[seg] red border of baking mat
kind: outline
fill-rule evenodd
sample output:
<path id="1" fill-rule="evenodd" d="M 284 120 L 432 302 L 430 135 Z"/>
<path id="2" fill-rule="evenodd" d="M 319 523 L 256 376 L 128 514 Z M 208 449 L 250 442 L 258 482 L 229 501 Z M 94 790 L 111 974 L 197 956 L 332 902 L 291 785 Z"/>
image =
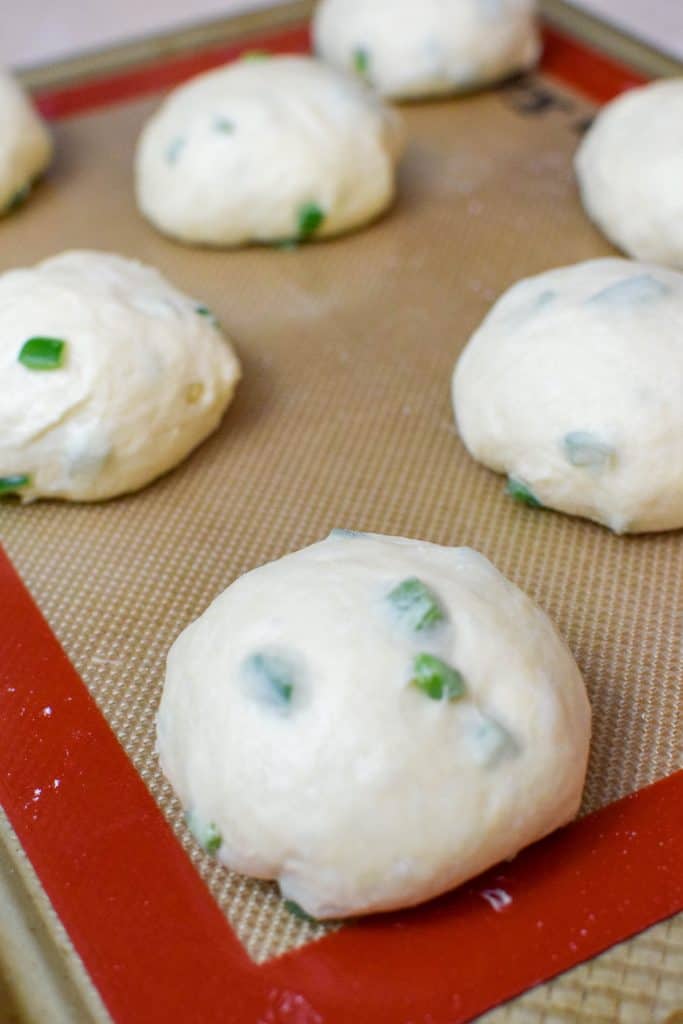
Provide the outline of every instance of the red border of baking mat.
<path id="1" fill-rule="evenodd" d="M 0 548 L 0 801 L 57 913 L 117 1024 L 214 1024 L 362 1024 L 458 1024 L 683 909 L 683 877 L 680 854 L 683 837 L 683 771 L 572 824 L 453 893 L 415 910 L 367 919 L 259 967 L 251 962 L 9 561 Z M 40 96 L 40 107 L 51 117 L 66 116 L 159 90 L 238 54 L 244 47 L 234 46 L 172 60 Z M 644 80 L 608 58 L 547 29 L 544 70 L 600 101 Z M 303 27 L 267 37 L 265 44 L 272 51 L 305 50 L 309 36 Z"/>
<path id="2" fill-rule="evenodd" d="M 95 79 L 38 93 L 35 99 L 42 113 L 49 118 L 67 117 L 170 88 L 189 77 L 233 59 L 256 46 L 265 48 L 274 53 L 307 52 L 310 48 L 309 28 L 305 25 L 270 34 L 264 39 L 251 40 L 249 44 L 239 43 L 204 50 L 104 76 L 99 76 Z M 543 30 L 544 44 L 543 71 L 582 91 L 596 102 L 606 102 L 629 87 L 643 83 L 646 78 L 609 57 L 547 26 Z"/>
<path id="3" fill-rule="evenodd" d="M 360 922 L 262 966 L 252 964 L 10 562 L 0 549 L 0 800 L 48 896 L 117 1024 L 219 1024 L 409 1024 L 459 1024 L 683 908 L 683 880 L 680 851 L 683 841 L 683 771 L 571 825 L 444 898 L 408 912 L 380 916 Z"/>

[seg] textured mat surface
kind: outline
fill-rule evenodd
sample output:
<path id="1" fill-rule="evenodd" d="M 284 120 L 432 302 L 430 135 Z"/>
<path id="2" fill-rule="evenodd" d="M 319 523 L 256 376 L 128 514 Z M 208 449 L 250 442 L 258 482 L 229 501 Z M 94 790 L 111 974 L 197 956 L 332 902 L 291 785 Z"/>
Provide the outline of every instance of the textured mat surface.
<path id="1" fill-rule="evenodd" d="M 613 252 L 582 216 L 571 170 L 572 155 L 589 108 L 541 79 L 458 101 L 405 109 L 412 140 L 401 172 L 400 199 L 390 215 L 364 234 L 291 252 L 257 249 L 235 254 L 181 248 L 153 234 L 134 209 L 130 171 L 135 135 L 153 103 L 135 103 L 62 123 L 57 129 L 61 162 L 24 211 L 2 224 L 0 269 L 32 262 L 67 247 L 111 249 L 156 264 L 179 286 L 211 306 L 235 341 L 246 376 L 219 432 L 183 465 L 142 493 L 103 505 L 79 508 L 50 503 L 0 509 L 1 539 L 95 698 L 253 958 L 262 961 L 322 934 L 285 911 L 272 886 L 227 874 L 202 854 L 187 834 L 171 791 L 160 776 L 154 752 L 153 726 L 167 648 L 183 627 L 241 572 L 323 536 L 335 525 L 477 547 L 546 608 L 568 640 L 585 674 L 595 713 L 592 754 L 583 810 L 592 810 L 671 772 L 682 764 L 683 535 L 617 538 L 596 525 L 518 507 L 504 497 L 502 480 L 471 461 L 456 436 L 449 400 L 449 377 L 457 354 L 496 296 L 522 275 Z M 490 1015 L 491 1022 L 665 1021 L 683 1001 L 683 923 L 668 922 Z"/>

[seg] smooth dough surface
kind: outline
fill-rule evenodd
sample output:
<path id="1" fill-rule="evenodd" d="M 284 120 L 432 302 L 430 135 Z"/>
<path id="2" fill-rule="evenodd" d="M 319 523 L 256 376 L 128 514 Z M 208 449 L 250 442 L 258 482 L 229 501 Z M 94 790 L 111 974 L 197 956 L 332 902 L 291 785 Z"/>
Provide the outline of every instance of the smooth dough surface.
<path id="1" fill-rule="evenodd" d="M 314 42 L 317 53 L 338 68 L 354 71 L 384 95 L 408 99 L 465 91 L 495 82 L 535 64 L 541 50 L 534 16 L 535 0 L 321 0 L 314 17 Z"/>
<path id="2" fill-rule="evenodd" d="M 47 167 L 52 155 L 52 140 L 47 128 L 18 83 L 9 72 L 0 67 L 0 216 L 13 210 L 25 200 L 33 182 Z"/>
<path id="3" fill-rule="evenodd" d="M 116 255 L 99 252 L 72 251 L 47 260 L 32 268 L 13 270 L 0 276 L 0 362 L 4 392 L 0 405 L 0 493 L 15 492 L 24 500 L 46 497 L 84 501 L 97 500 L 138 489 L 177 464 L 217 426 L 240 377 L 239 363 L 230 345 L 207 309 L 175 288 L 154 269 Z M 42 354 L 49 367 L 35 366 Z"/>
<path id="4" fill-rule="evenodd" d="M 240 872 L 278 880 L 283 894 L 316 918 L 332 918 L 417 904 L 456 885 L 571 819 L 578 809 L 586 767 L 591 715 L 582 678 L 573 658 L 546 616 L 478 552 L 404 539 L 334 531 L 328 539 L 241 576 L 182 634 L 171 648 L 158 720 L 158 747 L 162 768 L 175 788 L 195 832 L 223 863 Z M 462 689 L 456 699 L 431 696 L 411 681 L 425 656 L 460 674 Z M 285 680 L 292 686 L 288 700 L 282 700 Z"/>
<path id="5" fill-rule="evenodd" d="M 583 202 L 588 215 L 614 244 L 636 258 L 683 269 L 683 134 L 680 129 L 683 118 L 683 78 L 660 81 L 627 92 L 603 108 L 585 137 L 577 153 L 576 168 Z"/>
<path id="6" fill-rule="evenodd" d="M 403 128 L 398 114 L 388 109 L 366 86 L 307 56 L 245 59 L 199 76 L 172 92 L 141 133 L 136 156 L 136 184 L 139 207 L 152 223 L 162 231 L 184 241 L 217 246 L 236 246 L 253 242 L 267 243 L 336 235 L 372 220 L 391 203 L 395 190 L 395 167 L 403 147 Z"/>
<path id="7" fill-rule="evenodd" d="M 453 399 L 457 423 L 466 447 L 475 458 L 496 471 L 507 473 L 544 505 L 598 521 L 620 533 L 665 530 L 683 527 L 683 276 L 674 270 L 620 259 L 601 259 L 550 271 L 516 284 L 499 300 L 466 347 L 456 367 L 453 380 Z"/>

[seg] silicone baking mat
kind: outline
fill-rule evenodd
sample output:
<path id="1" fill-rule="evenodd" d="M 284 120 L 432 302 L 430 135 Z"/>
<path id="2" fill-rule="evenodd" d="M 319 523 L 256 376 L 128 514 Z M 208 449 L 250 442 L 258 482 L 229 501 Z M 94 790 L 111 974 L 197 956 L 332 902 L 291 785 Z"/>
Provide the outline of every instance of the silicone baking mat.
<path id="1" fill-rule="evenodd" d="M 501 479 L 470 461 L 456 435 L 449 400 L 449 377 L 458 352 L 497 296 L 522 275 L 613 252 L 582 215 L 572 172 L 572 155 L 598 101 L 638 82 L 638 76 L 554 32 L 548 32 L 544 70 L 484 94 L 403 108 L 410 138 L 393 211 L 369 231 L 288 252 L 258 248 L 232 253 L 183 248 L 156 235 L 136 213 L 130 167 L 137 133 L 164 86 L 236 53 L 233 47 L 180 57 L 96 82 L 62 87 L 40 98 L 55 120 L 58 162 L 24 210 L 1 224 L 0 269 L 28 264 L 64 248 L 109 249 L 157 265 L 173 282 L 214 309 L 241 353 L 245 378 L 220 430 L 178 469 L 137 495 L 90 507 L 51 503 L 0 507 L 0 530 L 8 560 L 1 561 L 0 801 L 61 921 L 63 949 L 75 949 L 113 1020 L 156 1022 L 456 1024 L 572 966 L 575 970 L 492 1013 L 492 1021 L 663 1021 L 682 1005 L 683 927 L 676 918 L 578 968 L 581 962 L 682 908 L 681 821 L 683 538 L 680 533 L 622 539 L 593 524 L 518 507 L 505 498 Z M 153 726 L 168 645 L 238 574 L 323 536 L 335 525 L 476 547 L 537 600 L 557 622 L 584 671 L 594 710 L 594 740 L 581 822 L 529 850 L 514 862 L 424 909 L 333 929 L 303 923 L 285 910 L 273 886 L 227 873 L 197 849 L 155 761 Z M 305 27 L 294 25 L 241 45 L 301 51 L 308 43 Z M 488 898 L 493 888 L 512 898 L 503 911 Z M 47 620 L 76 669 L 68 664 L 40 614 Z"/>

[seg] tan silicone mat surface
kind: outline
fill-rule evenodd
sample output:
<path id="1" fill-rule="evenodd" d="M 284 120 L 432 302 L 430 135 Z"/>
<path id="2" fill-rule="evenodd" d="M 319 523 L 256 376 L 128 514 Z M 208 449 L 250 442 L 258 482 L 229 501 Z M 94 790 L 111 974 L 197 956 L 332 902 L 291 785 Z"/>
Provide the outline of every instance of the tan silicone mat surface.
<path id="1" fill-rule="evenodd" d="M 153 728 L 166 652 L 174 637 L 238 574 L 344 526 L 476 547 L 537 600 L 559 624 L 584 672 L 595 712 L 594 739 L 583 810 L 595 809 L 680 767 L 683 618 L 683 534 L 620 538 L 593 524 L 519 507 L 503 496 L 503 480 L 469 460 L 455 433 L 449 397 L 450 374 L 457 354 L 496 296 L 521 276 L 612 251 L 582 215 L 572 174 L 572 155 L 589 106 L 538 79 L 487 94 L 405 109 L 411 140 L 400 175 L 400 197 L 392 213 L 366 233 L 289 252 L 261 249 L 226 254 L 182 248 L 156 235 L 135 212 L 130 169 L 136 132 L 155 102 L 138 102 L 57 124 L 59 162 L 24 210 L 1 225 L 0 269 L 32 262 L 67 247 L 112 249 L 157 265 L 178 285 L 213 308 L 238 346 L 245 378 L 219 432 L 177 470 L 139 494 L 90 508 L 47 503 L 0 508 L 0 531 L 6 547 L 78 669 L 250 953 L 259 961 L 321 934 L 284 911 L 271 886 L 229 875 L 201 854 L 188 837 L 173 796 L 157 772 Z M 518 1022 L 663 1020 L 682 1001 L 683 933 L 680 922 L 659 927 L 494 1014 L 492 1019 Z"/>

